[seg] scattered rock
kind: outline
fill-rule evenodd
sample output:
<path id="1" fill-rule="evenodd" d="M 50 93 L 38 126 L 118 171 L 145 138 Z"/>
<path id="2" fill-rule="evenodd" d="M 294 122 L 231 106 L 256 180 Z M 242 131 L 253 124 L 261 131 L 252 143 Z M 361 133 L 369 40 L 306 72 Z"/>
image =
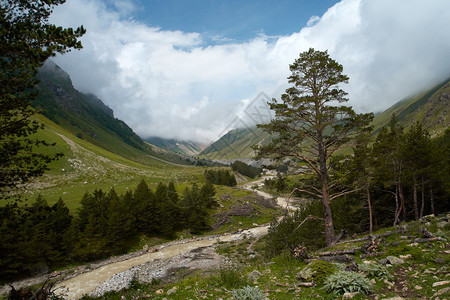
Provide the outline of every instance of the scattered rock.
<path id="1" fill-rule="evenodd" d="M 406 254 L 408 255 L 400 255 L 399 257 L 402 259 L 407 259 L 412 258 L 412 255 L 410 254 Z"/>
<path id="2" fill-rule="evenodd" d="M 438 281 L 440 282 L 436 282 L 432 284 L 432 287 L 435 287 L 449 284 L 450 282 L 450 281 Z"/>
<path id="3" fill-rule="evenodd" d="M 297 272 L 296 278 L 297 280 L 302 281 L 312 281 L 313 272 L 309 267 L 305 267 L 305 268 L 298 273 Z"/>
<path id="4" fill-rule="evenodd" d="M 250 279 L 254 281 L 258 279 L 262 274 L 259 271 L 255 270 L 253 271 L 248 275 L 249 279 Z"/>
<path id="5" fill-rule="evenodd" d="M 161 289 L 160 289 L 156 291 L 155 294 L 160 295 L 164 293 L 165 292 Z"/>
<path id="6" fill-rule="evenodd" d="M 399 265 L 404 263 L 404 260 L 400 258 L 398 258 L 394 256 L 389 256 L 385 258 L 387 259 L 387 260 L 390 264 L 395 265 Z"/>
<path id="7" fill-rule="evenodd" d="M 168 296 L 173 294 L 177 291 L 176 287 L 173 288 L 167 291 L 167 293 L 166 293 Z"/>
<path id="8" fill-rule="evenodd" d="M 323 261 L 329 262 L 342 263 L 346 264 L 350 263 L 354 261 L 354 259 L 353 257 L 346 254 L 342 255 L 323 257 L 318 258 Z"/>
<path id="9" fill-rule="evenodd" d="M 437 228 L 442 229 L 446 226 L 447 226 L 448 222 L 444 221 L 442 222 L 440 222 L 436 224 Z"/>
<path id="10" fill-rule="evenodd" d="M 394 286 L 394 283 L 391 282 L 386 279 L 385 278 L 384 283 L 385 283 L 391 287 Z"/>
<path id="11" fill-rule="evenodd" d="M 360 293 L 358 292 L 351 293 L 348 292 L 344 293 L 343 298 L 344 299 L 351 299 L 358 295 Z"/>
<path id="12" fill-rule="evenodd" d="M 423 289 L 423 287 L 418 285 L 417 284 L 414 288 L 417 290 L 419 290 Z"/>
<path id="13" fill-rule="evenodd" d="M 449 294 L 450 292 L 450 287 L 445 287 L 447 288 L 444 288 L 436 292 L 433 296 L 434 297 L 435 297 L 445 294 Z"/>
<path id="14" fill-rule="evenodd" d="M 420 231 L 424 239 L 425 238 L 431 238 L 435 237 L 435 235 L 427 230 L 426 228 L 421 228 L 421 230 Z"/>

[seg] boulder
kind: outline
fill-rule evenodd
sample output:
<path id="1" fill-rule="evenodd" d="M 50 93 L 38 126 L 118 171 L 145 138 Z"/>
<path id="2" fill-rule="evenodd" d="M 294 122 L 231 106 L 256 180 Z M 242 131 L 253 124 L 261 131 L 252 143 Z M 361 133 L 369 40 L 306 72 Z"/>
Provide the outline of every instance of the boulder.
<path id="1" fill-rule="evenodd" d="M 297 273 L 296 278 L 299 281 L 312 281 L 313 279 L 313 272 L 309 267 L 305 267 L 305 268 L 301 270 L 301 271 Z"/>
<path id="2" fill-rule="evenodd" d="M 386 261 L 392 265 L 399 265 L 404 263 L 404 260 L 400 258 L 393 256 L 389 256 L 385 258 L 388 260 Z"/>
<path id="3" fill-rule="evenodd" d="M 254 281 L 258 279 L 262 274 L 259 271 L 255 270 L 253 271 L 248 275 L 249 279 L 250 279 Z"/>

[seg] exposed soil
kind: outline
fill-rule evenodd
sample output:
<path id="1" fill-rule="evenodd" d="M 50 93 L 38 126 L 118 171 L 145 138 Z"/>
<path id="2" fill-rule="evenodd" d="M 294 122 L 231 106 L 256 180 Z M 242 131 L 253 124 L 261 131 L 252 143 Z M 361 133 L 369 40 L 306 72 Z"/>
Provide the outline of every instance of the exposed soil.
<path id="1" fill-rule="evenodd" d="M 221 263 L 221 259 L 212 246 L 219 242 L 228 242 L 251 237 L 260 237 L 268 233 L 268 225 L 256 227 L 236 233 L 210 236 L 195 239 L 174 241 L 134 253 L 108 259 L 97 264 L 91 264 L 53 274 L 58 276 L 59 283 L 55 285 L 56 293 L 63 295 L 68 299 L 78 299 L 87 294 L 98 296 L 110 290 L 119 290 L 131 282 L 131 278 L 137 278 L 142 281 L 149 282 L 153 279 L 163 278 L 175 273 L 178 268 L 187 269 L 199 268 L 204 269 L 213 268 Z M 253 213 L 255 209 L 251 206 L 243 204 L 232 208 L 230 212 L 233 215 L 246 216 Z M 17 288 L 25 287 L 45 281 L 48 276 L 41 276 L 12 284 Z M 252 189 L 266 199 L 273 199 L 272 195 Z M 277 204 L 285 206 L 286 200 L 282 197 L 277 197 Z M 10 288 L 5 285 L 0 293 L 8 293 Z"/>
<path id="2" fill-rule="evenodd" d="M 407 273 L 408 273 L 408 270 L 402 267 L 400 267 L 394 270 L 394 288 L 396 293 L 400 296 L 405 298 L 412 299 L 416 298 L 416 294 L 414 290 L 409 281 Z"/>

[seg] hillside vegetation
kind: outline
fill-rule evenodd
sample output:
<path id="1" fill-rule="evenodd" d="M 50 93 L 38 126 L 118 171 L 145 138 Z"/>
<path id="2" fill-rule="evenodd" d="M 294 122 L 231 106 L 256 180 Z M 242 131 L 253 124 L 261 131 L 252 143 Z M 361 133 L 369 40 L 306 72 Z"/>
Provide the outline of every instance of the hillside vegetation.
<path id="1" fill-rule="evenodd" d="M 143 139 L 147 142 L 152 145 L 177 153 L 190 156 L 196 156 L 205 148 L 202 144 L 189 141 L 185 141 L 173 139 L 167 139 L 159 137 L 150 137 Z"/>
<path id="2" fill-rule="evenodd" d="M 448 79 L 441 83 L 413 97 L 402 100 L 398 102 L 383 112 L 376 115 L 373 121 L 374 133 L 378 133 L 381 128 L 387 126 L 393 113 L 396 114 L 399 121 L 407 130 L 418 121 L 426 128 L 433 137 L 442 135 L 446 129 L 450 126 L 450 112 L 449 108 L 450 98 L 450 80 Z M 200 156 L 211 159 L 224 159 L 253 158 L 256 154 L 250 146 L 260 144 L 264 145 L 270 141 L 270 136 L 259 128 L 246 128 L 244 129 L 233 129 L 227 133 L 200 153 Z"/>
<path id="3" fill-rule="evenodd" d="M 198 182 L 202 180 L 203 174 L 203 168 L 194 168 L 165 162 L 132 148 L 130 150 L 139 158 L 146 161 L 145 165 L 108 151 L 74 135 L 42 116 L 37 119 L 45 124 L 46 128 L 37 134 L 49 141 L 56 143 L 55 147 L 48 147 L 41 151 L 61 152 L 65 155 L 57 161 L 50 164 L 50 171 L 43 176 L 36 179 L 25 187 L 25 199 L 34 199 L 38 194 L 42 194 L 51 204 L 56 203 L 59 197 L 63 198 L 70 210 L 74 212 L 80 205 L 80 200 L 85 192 L 92 192 L 96 189 L 108 190 L 113 187 L 119 193 L 125 192 L 129 188 L 136 185 L 142 179 L 146 179 L 150 186 L 155 186 L 160 182 L 175 181 L 182 189 L 187 182 Z"/>
<path id="4" fill-rule="evenodd" d="M 434 299 L 438 297 L 445 297 L 450 293 L 449 270 L 449 250 L 450 226 L 446 215 L 442 217 L 427 216 L 418 221 L 383 229 L 370 235 L 355 236 L 333 247 L 301 252 L 300 248 L 273 258 L 267 258 L 264 249 L 265 238 L 246 238 L 227 243 L 218 241 L 213 247 L 225 263 L 218 268 L 187 273 L 182 268 L 169 272 L 168 276 L 147 284 L 134 280 L 129 287 L 117 292 L 110 292 L 99 298 L 87 297 L 83 299 L 133 299 L 140 298 L 163 299 L 337 299 L 345 298 L 360 299 L 389 299 L 393 297 L 399 297 L 411 299 Z M 188 255 L 195 255 L 194 251 Z"/>
<path id="5" fill-rule="evenodd" d="M 383 127 L 387 126 L 392 115 L 395 114 L 404 127 L 408 129 L 417 122 L 419 122 L 430 132 L 432 136 L 437 136 L 442 135 L 445 130 L 450 126 L 450 112 L 449 108 L 450 98 L 450 79 L 448 79 L 428 90 L 421 93 L 413 97 L 402 100 L 398 102 L 386 110 L 375 117 L 373 122 L 374 128 L 374 132 L 376 133 Z"/>

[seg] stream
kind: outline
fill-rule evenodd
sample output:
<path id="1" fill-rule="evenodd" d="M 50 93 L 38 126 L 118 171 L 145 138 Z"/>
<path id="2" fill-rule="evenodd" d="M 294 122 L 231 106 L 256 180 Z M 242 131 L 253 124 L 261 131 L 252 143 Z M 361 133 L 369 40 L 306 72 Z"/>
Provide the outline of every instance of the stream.
<path id="1" fill-rule="evenodd" d="M 56 294 L 61 295 L 66 299 L 79 299 L 84 295 L 91 295 L 98 296 L 110 290 L 119 290 L 127 285 L 134 276 L 145 271 L 147 278 L 162 276 L 171 267 L 180 267 L 184 266 L 197 267 L 200 262 L 197 256 L 204 257 L 204 268 L 216 266 L 219 262 L 217 253 L 211 247 L 218 242 L 230 242 L 249 237 L 257 238 L 266 235 L 268 231 L 268 225 L 262 225 L 237 232 L 191 239 L 173 241 L 153 247 L 147 250 L 127 256 L 112 258 L 93 267 L 89 265 L 83 266 L 81 271 L 77 271 L 72 274 L 66 270 L 66 275 L 62 275 L 63 279 L 52 288 Z M 258 180 L 243 185 L 241 189 L 252 191 L 265 198 L 273 199 L 273 195 L 259 190 L 264 184 L 264 180 L 274 176 L 264 176 Z M 36 278 L 31 278 L 21 283 L 17 282 L 13 284 L 18 289 L 24 284 L 29 285 L 45 281 L 47 275 Z M 284 208 L 292 208 L 287 198 L 277 196 L 276 201 L 278 205 Z M 8 293 L 10 287 L 4 286 L 1 292 Z M 214 254 L 204 254 L 205 249 L 210 251 Z M 27 284 L 26 283 L 34 280 L 34 282 Z"/>

